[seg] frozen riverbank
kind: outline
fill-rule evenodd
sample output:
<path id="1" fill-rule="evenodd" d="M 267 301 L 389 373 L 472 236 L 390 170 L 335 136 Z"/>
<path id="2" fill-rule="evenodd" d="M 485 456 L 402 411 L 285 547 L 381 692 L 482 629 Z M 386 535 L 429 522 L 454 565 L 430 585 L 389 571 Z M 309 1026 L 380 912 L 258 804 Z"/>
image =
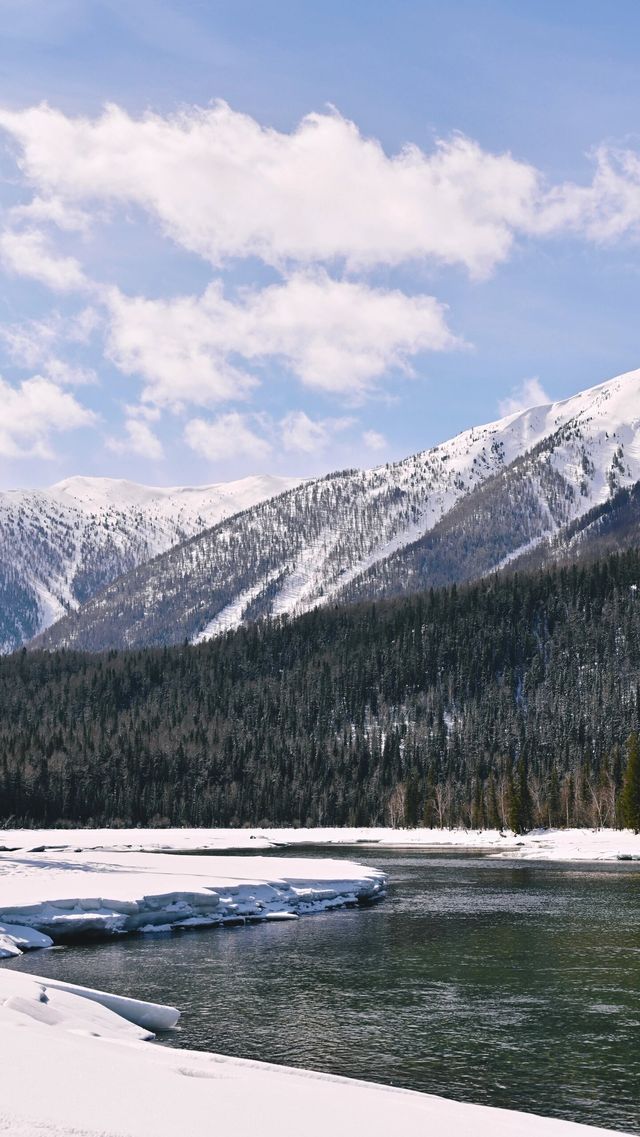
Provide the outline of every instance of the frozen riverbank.
<path id="1" fill-rule="evenodd" d="M 181 856 L 169 853 L 85 851 L 36 853 L 27 851 L 0 854 L 0 957 L 19 953 L 23 948 L 43 946 L 42 936 L 58 939 L 95 934 L 165 931 L 251 920 L 295 919 L 301 915 L 382 899 L 387 881 L 382 872 L 349 862 L 292 858 Z M 30 943 L 34 933 L 41 939 Z"/>
<path id="2" fill-rule="evenodd" d="M 452 1134 L 500 1137 L 597 1137 L 610 1131 L 527 1114 L 455 1102 L 428 1095 L 309 1072 L 209 1054 L 159 1047 L 143 1041 L 149 1034 L 90 997 L 96 993 L 59 990 L 48 980 L 0 969 L 0 1032 L 3 1042 L 3 1060 L 0 1064 L 0 1132 L 16 1137 L 170 1137 L 182 1132 L 197 1137 L 233 1130 L 235 1137 L 254 1137 L 257 1130 L 265 1137 L 341 1137 L 351 1133 L 355 1123 L 370 1137 L 385 1137 L 393 1131 L 405 1137 L 447 1137 Z"/>
<path id="3" fill-rule="evenodd" d="M 385 847 L 448 848 L 472 849 L 496 855 L 535 860 L 567 860 L 602 861 L 625 857 L 640 858 L 640 836 L 629 830 L 602 830 L 574 829 L 536 830 L 523 836 L 497 830 L 357 828 L 269 829 L 103 829 L 0 830 L 0 848 L 16 850 L 120 850 L 201 852 L 246 851 L 257 852 L 282 846 L 378 844 Z"/>

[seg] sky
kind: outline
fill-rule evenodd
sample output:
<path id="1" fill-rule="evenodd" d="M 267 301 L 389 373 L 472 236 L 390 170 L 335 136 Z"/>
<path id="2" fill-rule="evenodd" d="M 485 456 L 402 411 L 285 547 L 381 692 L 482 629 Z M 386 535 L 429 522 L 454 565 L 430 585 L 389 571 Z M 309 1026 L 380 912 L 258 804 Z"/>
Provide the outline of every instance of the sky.
<path id="1" fill-rule="evenodd" d="M 295 0 L 0 0 L 0 487 L 45 486 L 74 474 L 128 478 L 152 484 L 204 484 L 262 472 L 304 475 L 395 460 L 522 407 L 561 398 L 640 365 L 640 322 L 637 316 L 640 262 L 639 5 L 635 2 L 512 0 Z"/>

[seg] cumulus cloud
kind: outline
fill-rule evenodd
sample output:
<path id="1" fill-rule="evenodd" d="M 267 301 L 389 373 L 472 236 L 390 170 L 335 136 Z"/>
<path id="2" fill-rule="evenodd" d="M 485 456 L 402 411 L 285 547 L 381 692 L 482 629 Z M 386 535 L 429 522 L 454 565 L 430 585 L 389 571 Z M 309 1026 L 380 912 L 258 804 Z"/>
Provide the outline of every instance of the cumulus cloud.
<path id="1" fill-rule="evenodd" d="M 178 407 L 187 402 L 205 405 L 245 396 L 258 380 L 248 367 L 272 357 L 279 360 L 307 387 L 352 397 L 361 396 L 390 369 L 410 370 L 410 358 L 420 351 L 448 349 L 457 343 L 446 324 L 444 308 L 432 296 L 409 296 L 397 291 L 377 290 L 357 282 L 335 281 L 322 271 L 314 273 L 297 273 L 284 283 L 271 285 L 259 291 L 247 290 L 234 300 L 225 298 L 220 281 L 209 286 L 202 296 L 162 300 L 130 298 L 115 290 L 109 294 L 110 322 L 108 350 L 115 364 L 126 373 L 141 375 L 145 382 L 143 400 L 162 406 Z"/>
<path id="2" fill-rule="evenodd" d="M 336 434 L 345 430 L 353 424 L 354 420 L 348 417 L 313 420 L 305 412 L 298 410 L 289 412 L 280 422 L 279 429 L 282 444 L 287 451 L 296 451 L 309 454 L 319 452 L 326 448 L 333 440 Z"/>
<path id="3" fill-rule="evenodd" d="M 613 241 L 629 234 L 637 236 L 640 231 L 640 156 L 633 150 L 604 146 L 595 149 L 594 156 L 596 169 L 592 182 L 584 187 L 569 182 L 549 190 L 545 196 L 537 216 L 532 225 L 533 232 L 544 233 L 566 230 L 583 233 L 590 239 L 599 243 Z"/>
<path id="4" fill-rule="evenodd" d="M 50 459 L 53 455 L 50 438 L 52 434 L 92 425 L 95 421 L 95 415 L 79 403 L 73 395 L 62 390 L 47 378 L 35 376 L 14 387 L 0 377 L 0 404 L 2 408 L 0 419 L 0 456 L 11 458 L 31 456 Z"/>
<path id="5" fill-rule="evenodd" d="M 552 401 L 537 377 L 523 380 L 519 387 L 514 388 L 509 396 L 499 402 L 499 414 L 505 417 L 514 413 L 528 409 L 535 406 L 545 405 Z"/>
<path id="6" fill-rule="evenodd" d="M 161 442 L 150 426 L 145 416 L 130 414 L 125 421 L 125 438 L 119 438 L 111 437 L 107 439 L 107 447 L 116 454 L 132 453 L 155 461 L 160 460 L 164 457 L 164 450 Z"/>
<path id="7" fill-rule="evenodd" d="M 58 312 L 52 312 L 48 317 L 38 320 L 29 320 L 13 324 L 0 325 L 0 341 L 4 346 L 8 356 L 18 367 L 26 369 L 38 369 L 39 373 L 62 385 L 83 385 L 97 382 L 97 376 L 93 368 L 83 366 L 67 358 L 61 358 L 60 353 L 71 346 L 88 342 L 97 324 L 97 314 L 94 309 L 87 308 L 71 316 L 63 316 Z"/>
<path id="8" fill-rule="evenodd" d="M 273 265 L 345 259 L 350 265 L 398 264 L 412 258 L 429 258 L 463 266 L 474 275 L 484 275 L 508 255 L 515 231 L 525 227 L 540 179 L 533 167 L 506 154 L 491 155 L 470 139 L 458 135 L 437 143 L 429 154 L 411 144 L 389 157 L 377 140 L 363 137 L 356 125 L 334 112 L 308 114 L 290 134 L 272 130 L 221 102 L 206 109 L 194 107 L 173 115 L 148 114 L 136 119 L 114 104 L 95 119 L 71 117 L 44 104 L 20 111 L 0 110 L 0 124 L 16 141 L 23 173 L 52 211 L 57 201 L 76 206 L 83 202 L 133 203 L 146 210 L 176 242 L 217 265 L 229 257 L 256 256 Z"/>
<path id="9" fill-rule="evenodd" d="M 204 406 L 244 397 L 256 383 L 255 379 L 228 358 L 231 351 L 229 329 L 224 319 L 233 320 L 235 306 L 225 301 L 220 285 L 212 285 L 202 297 L 182 297 L 171 300 L 152 300 L 142 297 L 131 298 L 114 289 L 108 295 L 110 322 L 107 344 L 108 355 L 123 373 L 140 375 L 145 381 L 143 399 L 158 405 L 177 409 L 189 402 Z"/>
<path id="10" fill-rule="evenodd" d="M 0 126 L 15 143 L 18 163 L 34 193 L 33 201 L 15 207 L 11 214 L 32 224 L 49 223 L 66 230 L 85 230 L 96 205 L 141 207 L 180 245 L 218 265 L 230 258 L 257 257 L 277 267 L 343 260 L 351 267 L 365 268 L 424 259 L 462 266 L 475 277 L 485 275 L 508 256 L 518 233 L 546 234 L 574 229 L 595 240 L 611 240 L 639 227 L 640 219 L 640 156 L 629 148 L 602 146 L 594 151 L 595 173 L 590 183 L 549 186 L 538 169 L 508 153 L 494 154 L 459 133 L 437 141 L 428 152 L 408 143 L 395 155 L 387 155 L 378 140 L 364 137 L 356 125 L 334 110 L 306 115 L 292 132 L 278 132 L 220 102 L 207 108 L 189 107 L 175 114 L 134 116 L 111 104 L 96 118 L 74 117 L 43 104 L 20 110 L 0 109 Z"/>
<path id="11" fill-rule="evenodd" d="M 387 440 L 384 435 L 379 432 L 372 429 L 369 429 L 364 432 L 362 436 L 365 447 L 374 451 L 380 451 L 384 449 L 388 446 Z"/>
<path id="12" fill-rule="evenodd" d="M 218 461 L 240 457 L 247 457 L 254 461 L 261 461 L 269 457 L 272 451 L 269 441 L 255 432 L 249 424 L 249 417 L 236 412 L 229 412 L 211 420 L 196 418 L 189 421 L 185 426 L 184 437 L 188 446 L 203 457 L 211 461 Z"/>
<path id="13" fill-rule="evenodd" d="M 45 360 L 43 367 L 44 374 L 58 384 L 65 386 L 77 386 L 95 384 L 97 380 L 97 375 L 94 369 L 73 364 L 66 360 L 51 356 Z"/>
<path id="14" fill-rule="evenodd" d="M 56 291 L 66 292 L 85 288 L 87 282 L 79 262 L 73 257 L 59 256 L 51 248 L 44 234 L 38 230 L 29 228 L 24 230 L 7 229 L 0 234 L 0 257 L 6 269 L 14 274 L 33 279 Z"/>
<path id="15" fill-rule="evenodd" d="M 93 305 L 64 326 L 58 318 L 0 331 L 10 356 L 64 396 L 63 386 L 95 380 L 94 373 L 63 350 L 71 343 L 88 343 L 99 324 L 104 329 L 106 356 L 124 373 L 142 380 L 141 403 L 149 410 L 219 407 L 249 400 L 265 375 L 284 371 L 308 388 L 355 404 L 393 373 L 410 374 L 420 352 L 449 350 L 461 344 L 448 328 L 445 307 L 433 297 L 374 287 L 366 279 L 372 268 L 418 262 L 459 266 L 478 279 L 507 258 L 520 235 L 547 237 L 568 232 L 599 243 L 640 234 L 640 157 L 634 150 L 607 146 L 594 151 L 594 175 L 583 184 L 550 185 L 535 167 L 509 154 L 492 154 L 471 139 L 456 134 L 424 150 L 409 144 L 393 155 L 334 111 L 307 115 L 290 133 L 270 129 L 221 102 L 209 107 L 135 117 L 115 105 L 94 118 L 68 116 L 43 104 L 20 111 L 0 110 L 0 127 L 14 144 L 16 159 L 32 198 L 8 210 L 9 227 L 0 232 L 0 261 L 5 268 L 64 294 L 87 289 Z M 277 283 L 232 292 L 217 278 L 201 294 L 162 298 L 125 295 L 121 288 L 89 282 L 76 255 L 91 225 L 139 217 L 139 210 L 155 222 L 159 233 L 218 268 L 231 260 L 256 258 L 276 270 Z M 184 439 L 198 453 L 223 457 L 243 453 L 258 461 L 278 447 L 312 454 L 328 446 L 337 420 L 317 419 L 295 410 L 278 423 L 235 411 L 212 418 L 191 418 Z M 112 446 L 159 458 L 162 444 L 139 407 L 127 413 L 124 437 Z M 529 380 L 500 403 L 503 415 L 548 399 L 538 380 Z M 362 443 L 374 452 L 387 446 L 383 436 L 374 430 L 362 433 Z M 55 247 L 64 232 L 64 255 Z"/>
<path id="16" fill-rule="evenodd" d="M 87 212 L 68 204 L 61 197 L 51 197 L 47 198 L 36 195 L 30 202 L 12 207 L 9 211 L 9 216 L 13 222 L 25 222 L 38 225 L 49 223 L 54 224 L 59 229 L 71 232 L 87 232 L 90 227 L 91 218 Z"/>

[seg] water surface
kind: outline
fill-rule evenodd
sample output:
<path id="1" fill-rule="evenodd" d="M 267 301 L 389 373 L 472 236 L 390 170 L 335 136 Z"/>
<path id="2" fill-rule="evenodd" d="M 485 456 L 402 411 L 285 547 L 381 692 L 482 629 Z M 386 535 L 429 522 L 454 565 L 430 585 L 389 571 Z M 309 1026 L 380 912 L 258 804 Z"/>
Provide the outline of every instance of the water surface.
<path id="1" fill-rule="evenodd" d="M 329 853 L 380 866 L 391 875 L 389 899 L 375 907 L 307 917 L 291 922 L 126 939 L 75 946 L 23 957 L 11 967 L 179 1006 L 184 1011 L 180 1029 L 165 1037 L 166 1044 L 209 1050 L 380 1081 L 451 1097 L 640 1132 L 640 866 L 621 864 L 608 866 L 517 863 L 467 855 L 359 848 Z"/>

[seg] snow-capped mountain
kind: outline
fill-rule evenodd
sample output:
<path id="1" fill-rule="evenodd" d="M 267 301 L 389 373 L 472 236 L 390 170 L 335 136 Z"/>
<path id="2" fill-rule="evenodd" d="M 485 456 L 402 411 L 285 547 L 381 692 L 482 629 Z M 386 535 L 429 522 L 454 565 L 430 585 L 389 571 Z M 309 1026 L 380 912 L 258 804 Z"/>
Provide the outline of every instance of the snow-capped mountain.
<path id="1" fill-rule="evenodd" d="M 518 412 L 490 424 L 466 431 L 447 442 L 397 463 L 366 471 L 348 470 L 302 484 L 230 518 L 123 577 L 59 623 L 37 642 L 47 646 L 70 645 L 90 649 L 197 641 L 268 614 L 298 613 L 321 603 L 406 592 L 419 587 L 481 576 L 552 536 L 627 485 L 640 480 L 640 371 L 633 371 L 563 401 Z"/>
<path id="2" fill-rule="evenodd" d="M 82 603 L 121 574 L 233 514 L 299 483 L 297 479 L 262 476 L 202 487 L 148 487 L 117 479 L 72 477 L 44 490 L 22 490 L 0 492 L 0 651 L 9 652 Z"/>

